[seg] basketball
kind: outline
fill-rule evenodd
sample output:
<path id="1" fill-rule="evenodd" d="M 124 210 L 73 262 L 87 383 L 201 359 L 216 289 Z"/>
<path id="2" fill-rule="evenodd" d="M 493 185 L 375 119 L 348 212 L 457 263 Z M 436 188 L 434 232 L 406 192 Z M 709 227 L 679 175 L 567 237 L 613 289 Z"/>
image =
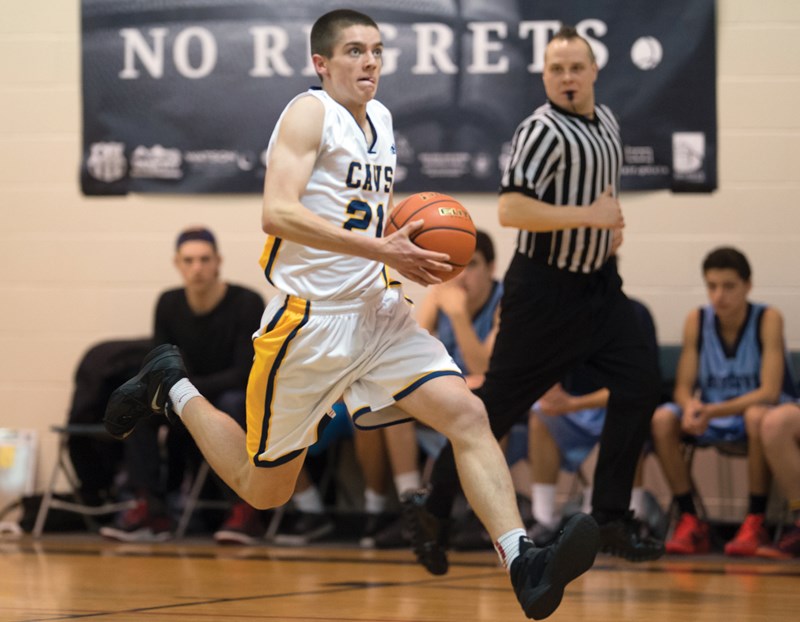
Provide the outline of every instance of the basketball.
<path id="1" fill-rule="evenodd" d="M 444 281 L 452 279 L 464 269 L 472 257 L 476 244 L 476 229 L 469 213 L 463 205 L 451 196 L 434 192 L 422 192 L 410 196 L 396 205 L 390 216 L 383 235 L 389 235 L 402 227 L 409 222 L 417 220 L 424 220 L 424 226 L 409 237 L 415 244 L 425 249 L 449 254 L 453 268 L 451 272 L 432 271 Z"/>

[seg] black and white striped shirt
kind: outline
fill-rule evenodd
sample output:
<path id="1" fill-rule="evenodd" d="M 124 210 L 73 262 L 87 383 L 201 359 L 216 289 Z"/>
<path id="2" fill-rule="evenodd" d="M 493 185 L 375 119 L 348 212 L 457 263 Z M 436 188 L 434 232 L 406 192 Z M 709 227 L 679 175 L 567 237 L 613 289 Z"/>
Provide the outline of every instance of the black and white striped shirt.
<path id="1" fill-rule="evenodd" d="M 553 205 L 589 206 L 611 184 L 616 196 L 619 188 L 622 149 L 618 123 L 608 107 L 597 104 L 593 120 L 571 113 L 548 102 L 520 123 L 513 138 L 511 157 L 501 182 L 500 192 L 518 192 Z M 537 262 L 572 272 L 590 273 L 600 268 L 609 257 L 612 238 L 612 231 L 584 227 L 555 231 L 541 232 L 519 231 L 516 251 Z"/>

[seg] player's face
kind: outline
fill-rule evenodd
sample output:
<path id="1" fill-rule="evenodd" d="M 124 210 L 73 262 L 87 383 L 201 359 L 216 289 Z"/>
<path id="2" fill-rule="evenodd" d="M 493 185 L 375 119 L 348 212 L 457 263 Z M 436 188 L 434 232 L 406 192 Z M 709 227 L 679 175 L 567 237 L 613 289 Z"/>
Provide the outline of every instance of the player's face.
<path id="1" fill-rule="evenodd" d="M 598 71 L 596 63 L 592 61 L 587 44 L 581 39 L 562 40 L 555 39 L 548 44 L 546 49 L 543 79 L 546 94 L 549 100 L 562 108 L 583 115 L 593 114 L 594 104 L 594 86 Z"/>
<path id="2" fill-rule="evenodd" d="M 324 88 L 338 101 L 346 106 L 350 104 L 364 105 L 376 96 L 382 63 L 383 46 L 379 31 L 371 26 L 353 25 L 342 30 L 334 47 L 330 58 L 315 54 L 313 58 L 317 72 L 323 79 Z"/>
<path id="3" fill-rule="evenodd" d="M 710 269 L 706 271 L 704 277 L 709 300 L 717 316 L 722 320 L 732 318 L 743 312 L 747 304 L 747 300 L 751 287 L 751 282 L 743 280 L 734 269 Z"/>
<path id="4" fill-rule="evenodd" d="M 196 293 L 203 293 L 216 283 L 219 277 L 221 258 L 210 243 L 200 240 L 185 241 L 178 249 L 175 258 L 175 264 L 183 280 L 185 288 Z"/>
<path id="5" fill-rule="evenodd" d="M 493 283 L 493 263 L 487 263 L 482 253 L 476 251 L 471 259 L 465 268 L 454 280 L 457 284 L 465 290 L 467 296 L 468 304 L 482 304 L 490 294 Z"/>

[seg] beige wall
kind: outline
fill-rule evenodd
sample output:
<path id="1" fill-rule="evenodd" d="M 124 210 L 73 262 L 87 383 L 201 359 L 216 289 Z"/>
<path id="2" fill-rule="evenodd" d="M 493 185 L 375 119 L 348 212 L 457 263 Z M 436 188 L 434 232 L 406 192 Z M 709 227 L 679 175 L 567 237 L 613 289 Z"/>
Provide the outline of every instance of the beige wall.
<path id="1" fill-rule="evenodd" d="M 105 338 L 145 335 L 151 328 L 153 305 L 160 290 L 179 282 L 170 262 L 174 234 L 187 223 L 205 223 L 217 232 L 225 259 L 224 276 L 267 293 L 256 264 L 262 245 L 259 196 L 131 196 L 123 198 L 85 198 L 79 193 L 78 178 L 81 138 L 79 1 L 56 0 L 6 1 L 0 32 L 0 351 L 0 427 L 33 427 L 45 432 L 50 424 L 63 421 L 71 396 L 73 371 L 86 347 Z M 698 265 L 705 252 L 714 245 L 733 243 L 748 253 L 755 270 L 754 298 L 772 302 L 783 310 L 790 346 L 800 348 L 800 157 L 800 117 L 797 112 L 800 95 L 800 4 L 794 0 L 719 0 L 718 5 L 719 190 L 711 195 L 674 195 L 664 192 L 625 194 L 622 199 L 627 225 L 622 268 L 629 292 L 645 301 L 653 309 L 662 342 L 678 342 L 684 313 L 704 300 Z M 503 268 L 509 260 L 514 233 L 497 227 L 492 195 L 463 195 L 480 226 L 493 232 L 499 246 L 499 264 Z M 40 465 L 43 471 L 52 465 L 53 440 L 44 433 Z"/>

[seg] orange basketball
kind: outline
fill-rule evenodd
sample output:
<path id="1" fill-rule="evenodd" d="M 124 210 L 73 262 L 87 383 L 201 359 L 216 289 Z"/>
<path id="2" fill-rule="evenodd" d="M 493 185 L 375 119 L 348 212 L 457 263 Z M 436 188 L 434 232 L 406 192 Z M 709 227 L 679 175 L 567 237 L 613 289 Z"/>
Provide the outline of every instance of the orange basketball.
<path id="1" fill-rule="evenodd" d="M 465 207 L 451 196 L 434 192 L 421 192 L 413 195 L 398 203 L 389 216 L 389 220 L 384 230 L 384 235 L 389 235 L 411 221 L 424 220 L 424 226 L 413 234 L 410 239 L 417 245 L 428 250 L 446 253 L 451 257 L 449 263 L 453 266 L 452 272 L 436 272 L 437 276 L 444 281 L 454 278 L 466 267 L 473 255 L 476 244 L 476 229 L 469 213 Z"/>

